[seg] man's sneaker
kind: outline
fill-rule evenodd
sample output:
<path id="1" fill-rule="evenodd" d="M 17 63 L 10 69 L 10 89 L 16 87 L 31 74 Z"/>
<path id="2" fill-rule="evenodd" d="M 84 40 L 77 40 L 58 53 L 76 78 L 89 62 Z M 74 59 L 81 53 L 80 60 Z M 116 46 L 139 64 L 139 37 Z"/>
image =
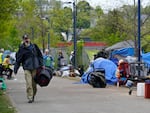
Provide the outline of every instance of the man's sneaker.
<path id="1" fill-rule="evenodd" d="M 34 100 L 29 100 L 28 103 L 32 103 L 33 101 Z"/>
<path id="2" fill-rule="evenodd" d="M 34 102 L 34 97 L 33 95 L 32 101 Z"/>

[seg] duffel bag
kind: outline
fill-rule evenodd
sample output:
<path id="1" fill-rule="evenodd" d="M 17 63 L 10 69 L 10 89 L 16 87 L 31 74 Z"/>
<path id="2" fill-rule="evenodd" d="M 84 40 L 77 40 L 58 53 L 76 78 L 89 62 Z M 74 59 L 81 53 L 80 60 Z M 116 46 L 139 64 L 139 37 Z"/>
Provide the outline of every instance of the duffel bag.
<path id="1" fill-rule="evenodd" d="M 53 76 L 53 72 L 52 69 L 48 68 L 43 69 L 41 68 L 37 70 L 37 73 L 35 77 L 34 78 L 35 81 L 39 86 L 43 87 L 48 86 L 48 85 L 50 82 Z"/>

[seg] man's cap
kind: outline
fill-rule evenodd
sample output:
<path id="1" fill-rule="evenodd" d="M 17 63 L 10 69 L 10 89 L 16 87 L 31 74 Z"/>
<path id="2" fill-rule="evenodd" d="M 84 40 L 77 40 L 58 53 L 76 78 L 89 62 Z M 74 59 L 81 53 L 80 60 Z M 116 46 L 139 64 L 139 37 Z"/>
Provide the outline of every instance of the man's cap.
<path id="1" fill-rule="evenodd" d="M 29 38 L 27 34 L 24 34 L 22 38 L 22 39 Z"/>
<path id="2" fill-rule="evenodd" d="M 49 52 L 49 49 L 45 49 L 45 52 Z"/>
<path id="3" fill-rule="evenodd" d="M 74 51 L 71 51 L 71 54 L 74 54 Z"/>

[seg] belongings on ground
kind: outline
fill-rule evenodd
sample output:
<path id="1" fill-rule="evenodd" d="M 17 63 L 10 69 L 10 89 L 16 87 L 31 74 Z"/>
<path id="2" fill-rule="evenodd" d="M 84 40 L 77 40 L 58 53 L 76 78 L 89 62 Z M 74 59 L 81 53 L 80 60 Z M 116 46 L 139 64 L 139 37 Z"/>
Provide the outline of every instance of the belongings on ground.
<path id="1" fill-rule="evenodd" d="M 94 87 L 95 88 L 105 88 L 107 84 L 106 83 L 105 74 L 105 70 L 101 70 L 99 71 L 95 71 L 90 73 L 88 77 L 91 77 L 88 79 L 88 83 Z"/>
<path id="2" fill-rule="evenodd" d="M 7 86 L 3 78 L 0 78 L 0 89 L 5 90 L 7 89 Z"/>

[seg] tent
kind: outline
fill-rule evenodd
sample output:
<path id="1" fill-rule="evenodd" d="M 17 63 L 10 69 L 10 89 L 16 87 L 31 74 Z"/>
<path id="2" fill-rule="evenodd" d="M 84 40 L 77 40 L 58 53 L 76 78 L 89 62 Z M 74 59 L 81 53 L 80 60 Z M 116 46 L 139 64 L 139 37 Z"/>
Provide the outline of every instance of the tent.
<path id="1" fill-rule="evenodd" d="M 126 40 L 126 41 L 119 42 L 105 49 L 105 51 L 109 52 L 109 56 L 110 60 L 117 64 L 118 64 L 118 60 L 123 59 L 128 56 L 134 56 L 134 41 L 130 40 Z"/>
<path id="2" fill-rule="evenodd" d="M 88 74 L 92 72 L 96 69 L 96 70 L 99 69 L 104 69 L 105 71 L 105 76 L 107 84 L 115 84 L 117 81 L 117 79 L 115 75 L 117 68 L 117 66 L 111 61 L 107 59 L 102 58 L 98 58 L 94 60 L 89 66 L 89 67 L 85 73 L 81 76 L 81 82 L 84 83 L 88 83 Z"/>
<path id="3" fill-rule="evenodd" d="M 123 41 L 115 44 L 111 46 L 106 48 L 105 51 L 110 51 L 123 48 L 134 48 L 134 41 L 130 40 L 126 40 L 128 41 Z"/>
<path id="4" fill-rule="evenodd" d="M 150 52 L 146 53 L 142 53 L 141 55 L 141 59 L 144 60 L 142 61 L 148 64 L 148 67 L 150 67 Z"/>
<path id="5" fill-rule="evenodd" d="M 121 48 L 123 49 L 118 49 L 113 51 L 111 54 L 112 56 L 117 55 L 119 55 L 125 57 L 130 56 L 134 56 L 134 48 Z"/>

